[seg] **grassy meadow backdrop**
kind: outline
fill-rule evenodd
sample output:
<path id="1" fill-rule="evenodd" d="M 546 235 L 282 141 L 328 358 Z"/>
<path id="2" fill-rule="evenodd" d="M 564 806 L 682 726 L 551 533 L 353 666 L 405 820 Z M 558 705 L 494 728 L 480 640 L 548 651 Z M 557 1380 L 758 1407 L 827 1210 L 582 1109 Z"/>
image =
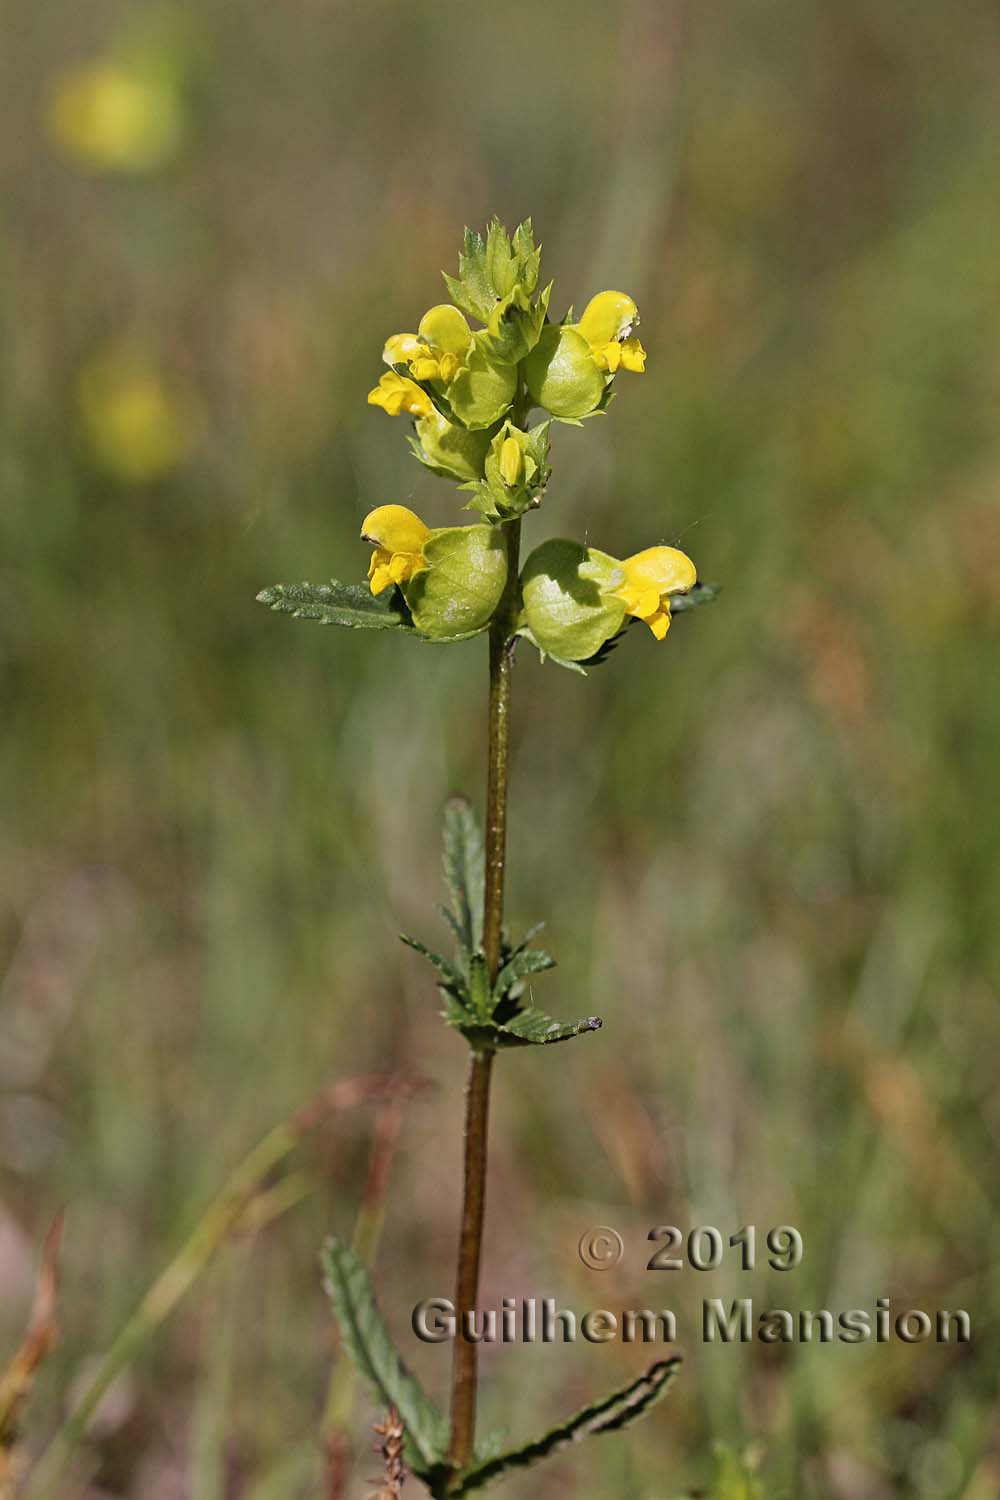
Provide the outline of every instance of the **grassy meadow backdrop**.
<path id="1" fill-rule="evenodd" d="M 42 1235 L 65 1203 L 59 1348 L 42 1368 L 23 1419 L 25 1454 L 44 1449 L 142 1295 L 253 1143 L 334 1079 L 405 1067 L 431 1086 L 407 1104 L 390 1169 L 376 1269 L 383 1307 L 416 1369 L 443 1397 L 450 1349 L 416 1345 L 407 1323 L 417 1298 L 449 1294 L 456 1229 L 464 1045 L 440 1025 L 431 974 L 395 934 L 437 938 L 440 807 L 454 790 L 483 797 L 485 642 L 443 651 L 271 617 L 253 599 L 266 583 L 365 575 L 359 521 L 376 503 L 409 503 L 434 526 L 459 521 L 463 497 L 413 462 L 399 422 L 366 405 L 384 340 L 439 298 L 464 225 L 532 215 L 558 312 L 609 286 L 636 296 L 650 363 L 601 420 L 555 430 L 553 482 L 529 535 L 581 534 L 618 556 L 660 541 L 681 545 L 723 593 L 713 608 L 680 617 L 663 647 L 639 630 L 587 680 L 518 655 L 508 916 L 517 930 L 542 917 L 560 966 L 535 992 L 556 1015 L 602 1014 L 604 1031 L 552 1053 L 502 1057 L 496 1082 L 484 1297 L 551 1295 L 570 1308 L 673 1307 L 686 1364 L 672 1394 L 643 1426 L 551 1462 L 505 1494 L 663 1500 L 713 1491 L 719 1441 L 752 1458 L 768 1500 L 994 1500 L 999 1491 L 998 1046 L 1000 475 L 1000 22 L 989 0 L 551 1 L 507 4 L 217 0 L 178 4 L 6 4 L 0 60 L 0 807 L 0 1364 L 21 1338 Z M 373 1111 L 359 1108 L 317 1132 L 295 1157 L 291 1189 L 217 1254 L 115 1383 L 54 1493 L 58 1500 L 320 1500 L 320 1419 L 334 1342 L 316 1263 L 324 1233 L 351 1234 L 368 1174 Z M 700 1301 L 751 1295 L 756 1306 L 968 1308 L 971 1345 L 703 1346 Z M 483 1420 L 524 1437 L 647 1363 L 642 1347 L 579 1345 L 484 1352 Z M 649 1227 L 797 1225 L 807 1250 L 797 1271 L 648 1273 Z M 579 1235 L 603 1223 L 624 1236 L 623 1264 L 596 1274 L 578 1260 Z M 363 1495 L 373 1410 L 360 1395 L 352 1417 L 360 1458 L 345 1494 Z"/>

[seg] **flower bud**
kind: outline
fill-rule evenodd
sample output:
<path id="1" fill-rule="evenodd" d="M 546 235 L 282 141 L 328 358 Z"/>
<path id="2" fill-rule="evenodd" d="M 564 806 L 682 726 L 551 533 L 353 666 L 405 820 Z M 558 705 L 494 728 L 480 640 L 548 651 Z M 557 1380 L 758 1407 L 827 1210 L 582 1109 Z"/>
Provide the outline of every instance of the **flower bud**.
<path id="1" fill-rule="evenodd" d="M 521 515 L 532 505 L 537 505 L 549 477 L 548 455 L 550 422 L 545 422 L 527 432 L 506 421 L 493 437 L 485 458 L 483 478 L 463 487 L 474 491 L 476 498 L 470 502 L 470 508 L 479 510 L 491 521 L 495 523 Z"/>
<path id="2" fill-rule="evenodd" d="M 509 436 L 502 442 L 499 458 L 499 472 L 505 487 L 514 488 L 520 481 L 524 472 L 524 461 L 522 451 L 519 443 L 513 436 Z"/>

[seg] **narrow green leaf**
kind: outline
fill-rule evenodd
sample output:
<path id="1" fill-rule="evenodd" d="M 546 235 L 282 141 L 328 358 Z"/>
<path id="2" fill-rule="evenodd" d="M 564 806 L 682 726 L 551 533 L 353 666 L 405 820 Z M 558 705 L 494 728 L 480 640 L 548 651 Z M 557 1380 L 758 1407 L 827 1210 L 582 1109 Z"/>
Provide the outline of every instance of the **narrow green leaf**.
<path id="1" fill-rule="evenodd" d="M 439 985 L 439 991 L 444 1002 L 444 1009 L 441 1013 L 447 1025 L 459 1031 L 471 1041 L 470 1030 L 474 1025 L 468 1005 L 456 997 L 454 993 L 443 985 Z"/>
<path id="2" fill-rule="evenodd" d="M 293 617 L 313 620 L 321 624 L 373 629 L 412 629 L 412 623 L 399 591 L 395 587 L 374 597 L 367 585 L 332 581 L 328 584 L 314 585 L 307 582 L 297 585 L 277 585 L 264 589 L 255 597 L 276 612 L 290 613 Z"/>
<path id="3" fill-rule="evenodd" d="M 442 977 L 445 987 L 458 998 L 467 992 L 465 979 L 448 959 L 430 949 L 420 941 L 406 934 L 399 934 L 402 942 L 427 959 Z"/>
<path id="4" fill-rule="evenodd" d="M 473 1493 L 502 1475 L 528 1467 L 571 1443 L 593 1435 L 620 1430 L 643 1416 L 666 1392 L 680 1364 L 680 1359 L 673 1358 L 655 1363 L 646 1373 L 626 1386 L 584 1408 L 566 1421 L 532 1442 L 466 1470 L 453 1494 L 463 1497 Z"/>
<path id="5" fill-rule="evenodd" d="M 519 1012 L 512 1018 L 496 1029 L 495 1046 L 502 1047 L 544 1045 L 568 1040 L 582 1034 L 600 1029 L 604 1023 L 600 1017 L 592 1016 L 573 1022 L 561 1022 L 533 1007 Z"/>
<path id="6" fill-rule="evenodd" d="M 549 953 L 539 949 L 524 948 L 510 957 L 499 972 L 494 987 L 494 997 L 498 1000 L 507 994 L 514 985 L 531 974 L 547 970 L 556 966 L 556 961 Z"/>
<path id="7" fill-rule="evenodd" d="M 544 921 L 535 924 L 529 929 L 518 943 L 512 946 L 507 942 L 506 930 L 504 934 L 503 962 L 507 963 L 511 958 L 525 950 L 531 942 L 546 927 Z"/>
<path id="8" fill-rule="evenodd" d="M 325 1288 L 330 1298 L 344 1347 L 382 1409 L 395 1406 L 406 1430 L 412 1468 L 423 1474 L 444 1458 L 448 1438 L 446 1422 L 402 1362 L 377 1307 L 365 1267 L 350 1248 L 334 1237 L 326 1242 L 322 1255 Z"/>
<path id="9" fill-rule="evenodd" d="M 482 927 L 485 881 L 485 859 L 482 836 L 474 813 L 466 798 L 450 798 L 444 809 L 443 849 L 444 875 L 463 944 L 469 955 L 482 946 Z"/>
<path id="10" fill-rule="evenodd" d="M 469 955 L 465 949 L 465 935 L 457 917 L 450 908 L 442 904 L 438 904 L 436 909 L 451 931 L 455 938 L 459 948 L 459 962 L 467 967 L 467 963 Z"/>

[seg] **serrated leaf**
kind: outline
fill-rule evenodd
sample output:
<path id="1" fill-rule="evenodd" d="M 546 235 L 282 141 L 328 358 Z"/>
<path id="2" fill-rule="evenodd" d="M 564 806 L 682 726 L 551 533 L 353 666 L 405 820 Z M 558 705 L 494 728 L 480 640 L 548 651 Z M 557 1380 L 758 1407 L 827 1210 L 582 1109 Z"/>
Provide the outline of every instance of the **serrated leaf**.
<path id="1" fill-rule="evenodd" d="M 655 1363 L 646 1373 L 610 1395 L 589 1405 L 533 1442 L 481 1463 L 465 1471 L 453 1493 L 457 1498 L 472 1494 L 503 1475 L 529 1467 L 571 1443 L 593 1435 L 620 1430 L 642 1417 L 666 1392 L 680 1364 L 680 1359 L 673 1358 Z"/>
<path id="2" fill-rule="evenodd" d="M 544 971 L 556 967 L 556 961 L 549 953 L 539 949 L 524 948 L 510 956 L 498 973 L 494 988 L 494 997 L 497 1001 L 507 994 L 514 985 L 531 974 Z"/>
<path id="3" fill-rule="evenodd" d="M 529 217 L 517 227 L 512 238 L 513 249 L 519 263 L 517 277 L 529 293 L 534 291 L 538 283 L 541 248 L 535 248 L 532 222 Z"/>
<path id="4" fill-rule="evenodd" d="M 532 1007 L 521 1011 L 496 1029 L 494 1046 L 505 1048 L 519 1046 L 544 1045 L 566 1041 L 582 1034 L 600 1029 L 604 1023 L 600 1017 L 592 1016 L 573 1022 L 561 1022 L 536 1008 Z"/>
<path id="5" fill-rule="evenodd" d="M 449 1435 L 445 1421 L 404 1364 L 391 1339 L 375 1301 L 367 1271 L 353 1250 L 334 1237 L 327 1241 L 321 1254 L 325 1287 L 334 1310 L 343 1345 L 382 1410 L 394 1405 L 406 1430 L 411 1466 L 419 1473 L 426 1473 L 443 1460 Z"/>
<path id="6" fill-rule="evenodd" d="M 447 1025 L 462 1032 L 464 1036 L 469 1036 L 469 1029 L 472 1024 L 470 1013 L 466 1005 L 454 996 L 452 992 L 441 985 L 438 990 L 444 1001 L 444 1009 L 442 1013 Z"/>
<path id="7" fill-rule="evenodd" d="M 450 908 L 442 904 L 438 904 L 436 909 L 453 934 L 459 947 L 461 960 L 467 964 L 468 955 L 465 951 L 465 936 L 458 919 Z"/>
<path id="8" fill-rule="evenodd" d="M 367 585 L 335 581 L 317 586 L 306 582 L 296 585 L 279 584 L 262 590 L 255 598 L 275 611 L 287 613 L 297 618 L 309 619 L 325 625 L 340 625 L 352 628 L 413 630 L 412 622 L 401 595 L 395 587 L 376 596 L 372 595 Z"/>
<path id="9" fill-rule="evenodd" d="M 427 959 L 442 977 L 443 987 L 459 1001 L 468 994 L 465 979 L 449 960 L 430 949 L 417 939 L 405 934 L 400 934 L 400 938 L 403 943 Z"/>
<path id="10" fill-rule="evenodd" d="M 444 278 L 453 302 L 464 312 L 485 322 L 495 298 L 486 273 L 486 247 L 481 235 L 466 226 L 463 239 L 463 248 L 459 255 L 459 276 L 457 282 L 445 273 Z"/>
<path id="11" fill-rule="evenodd" d="M 453 904 L 453 910 L 464 947 L 469 955 L 481 948 L 485 878 L 485 856 L 481 831 L 471 806 L 465 798 L 451 798 L 446 804 L 444 812 L 443 847 L 443 866 L 446 885 Z"/>
<path id="12" fill-rule="evenodd" d="M 513 288 L 516 278 L 516 261 L 506 229 L 498 218 L 493 218 L 488 225 L 484 262 L 484 273 L 497 298 L 505 298 Z"/>
<path id="13" fill-rule="evenodd" d="M 545 922 L 540 922 L 533 925 L 524 935 L 518 943 L 512 946 L 507 941 L 505 932 L 503 952 L 503 963 L 507 963 L 512 957 L 526 949 L 534 938 L 545 928 Z"/>

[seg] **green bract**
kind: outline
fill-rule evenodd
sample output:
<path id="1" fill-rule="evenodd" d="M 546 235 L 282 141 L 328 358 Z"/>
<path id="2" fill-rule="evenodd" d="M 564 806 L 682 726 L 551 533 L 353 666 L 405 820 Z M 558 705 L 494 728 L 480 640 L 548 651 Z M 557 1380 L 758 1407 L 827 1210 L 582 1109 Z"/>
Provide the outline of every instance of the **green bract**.
<path id="1" fill-rule="evenodd" d="M 520 283 L 505 297 L 498 301 L 490 314 L 485 332 L 482 336 L 482 347 L 489 357 L 499 362 L 515 364 L 526 357 L 537 344 L 545 323 L 552 286 L 551 282 L 539 296 L 537 303 L 533 305 L 525 288 Z"/>
<path id="2" fill-rule="evenodd" d="M 485 242 L 478 233 L 466 228 L 459 258 L 459 277 L 455 279 L 445 274 L 444 279 L 453 301 L 462 311 L 484 323 L 488 322 L 497 302 L 509 296 L 519 284 L 530 297 L 537 285 L 541 252 L 534 247 L 531 220 L 526 220 L 520 225 L 511 240 L 500 221 L 494 218 L 488 226 Z"/>
<path id="3" fill-rule="evenodd" d="M 521 576 L 522 608 L 518 632 L 533 641 L 541 652 L 562 661 L 581 662 L 595 655 L 622 627 L 626 614 L 624 602 L 608 592 L 623 583 L 624 575 L 619 563 L 608 555 L 568 539 L 553 539 L 536 548 L 526 561 Z"/>
<path id="4" fill-rule="evenodd" d="M 605 396 L 606 378 L 599 369 L 586 340 L 573 327 L 546 325 L 535 348 L 525 361 L 524 372 L 528 389 L 534 402 L 559 419 L 576 421 L 602 408 Z"/>
<path id="5" fill-rule="evenodd" d="M 497 528 L 485 525 L 439 529 L 433 532 L 422 553 L 427 567 L 402 586 L 402 591 L 417 630 L 432 640 L 445 641 L 462 638 L 483 628 L 491 618 L 502 595 L 507 576 L 507 556 L 504 536 Z"/>

